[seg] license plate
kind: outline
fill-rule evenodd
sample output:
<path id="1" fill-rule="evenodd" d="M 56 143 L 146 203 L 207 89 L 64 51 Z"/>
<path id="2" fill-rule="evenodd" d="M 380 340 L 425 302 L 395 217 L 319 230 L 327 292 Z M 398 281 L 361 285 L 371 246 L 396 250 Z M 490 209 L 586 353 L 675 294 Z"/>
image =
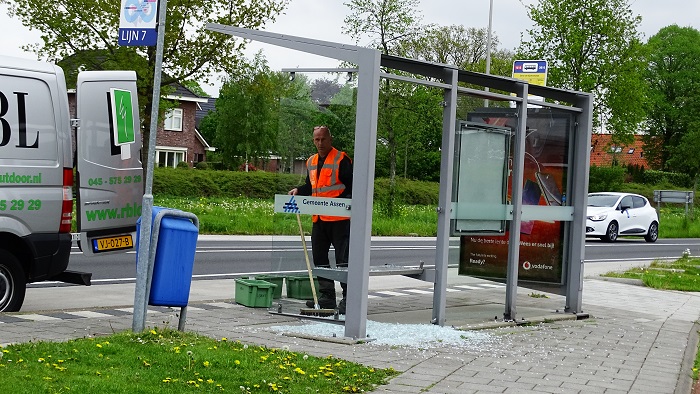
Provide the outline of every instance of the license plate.
<path id="1" fill-rule="evenodd" d="M 96 253 L 101 252 L 118 250 L 125 249 L 130 249 L 134 247 L 133 240 L 131 234 L 126 235 L 122 235 L 118 236 L 101 238 L 97 238 L 92 240 L 93 244 L 93 251 Z"/>

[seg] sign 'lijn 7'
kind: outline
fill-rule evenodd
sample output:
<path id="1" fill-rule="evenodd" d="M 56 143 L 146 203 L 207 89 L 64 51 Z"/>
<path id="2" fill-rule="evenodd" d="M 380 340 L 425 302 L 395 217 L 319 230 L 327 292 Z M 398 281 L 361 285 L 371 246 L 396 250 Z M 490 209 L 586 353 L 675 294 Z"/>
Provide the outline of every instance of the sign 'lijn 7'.
<path id="1" fill-rule="evenodd" d="M 124 46 L 155 46 L 157 41 L 157 32 L 156 27 L 158 7 L 158 0 L 122 0 L 121 5 L 118 44 Z"/>

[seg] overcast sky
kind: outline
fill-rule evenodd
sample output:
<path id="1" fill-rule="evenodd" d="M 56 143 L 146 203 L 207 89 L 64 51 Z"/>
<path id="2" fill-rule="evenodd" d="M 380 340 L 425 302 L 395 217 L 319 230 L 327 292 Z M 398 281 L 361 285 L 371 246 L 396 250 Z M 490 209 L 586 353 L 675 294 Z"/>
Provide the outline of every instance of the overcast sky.
<path id="1" fill-rule="evenodd" d="M 265 27 L 265 31 L 349 44 L 355 44 L 349 37 L 342 36 L 341 29 L 345 17 L 350 11 L 344 4 L 344 0 L 291 0 L 285 14 L 279 16 L 276 22 Z M 642 16 L 641 31 L 645 40 L 656 33 L 660 28 L 673 24 L 681 26 L 691 26 L 700 30 L 700 0 L 631 0 L 631 7 L 634 13 Z M 488 27 L 490 0 L 420 0 L 420 11 L 423 24 L 452 25 L 462 25 L 466 27 L 484 28 Z M 493 17 L 492 26 L 494 35 L 498 37 L 501 48 L 514 49 L 519 45 L 521 34 L 531 27 L 531 22 L 527 16 L 525 4 L 533 4 L 537 0 L 493 0 Z M 38 32 L 32 31 L 14 19 L 7 17 L 7 6 L 0 6 L 0 54 L 20 57 L 35 58 L 35 54 L 23 52 L 19 46 L 40 41 Z M 337 60 L 323 58 L 279 48 L 265 44 L 251 43 L 246 53 L 251 57 L 256 52 L 262 48 L 270 66 L 274 69 L 294 67 L 333 67 L 337 65 Z M 211 95 L 217 95 L 217 87 L 205 88 Z M 368 43 L 360 41 L 360 46 Z"/>

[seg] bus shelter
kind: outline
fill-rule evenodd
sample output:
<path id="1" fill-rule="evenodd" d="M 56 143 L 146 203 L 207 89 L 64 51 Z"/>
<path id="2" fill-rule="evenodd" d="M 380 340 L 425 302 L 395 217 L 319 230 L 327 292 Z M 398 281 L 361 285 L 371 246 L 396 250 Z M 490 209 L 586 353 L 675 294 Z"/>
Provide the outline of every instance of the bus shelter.
<path id="1" fill-rule="evenodd" d="M 438 88 L 444 91 L 437 232 L 435 265 L 408 274 L 434 283 L 432 324 L 445 325 L 449 242 L 451 237 L 460 238 L 460 274 L 479 276 L 506 281 L 504 320 L 515 320 L 517 287 L 527 281 L 519 281 L 520 272 L 536 272 L 535 266 L 542 266 L 546 275 L 529 277 L 527 282 L 534 286 L 544 285 L 566 296 L 565 313 L 580 313 L 582 309 L 583 262 L 590 145 L 592 122 L 592 94 L 531 85 L 525 81 L 462 70 L 455 66 L 385 55 L 375 49 L 217 24 L 208 24 L 209 30 L 307 53 L 335 59 L 355 65 L 357 72 L 357 96 L 349 267 L 343 272 L 315 273 L 348 283 L 345 336 L 357 339 L 366 338 L 368 285 L 370 273 L 370 249 L 377 138 L 377 127 L 380 80 L 386 78 Z M 469 119 L 457 120 L 457 95 L 466 95 L 489 100 L 511 102 L 511 108 L 470 114 Z M 534 243 L 535 248 L 556 244 L 556 250 L 548 253 L 558 261 L 550 265 L 521 261 L 520 252 Z M 476 170 L 475 154 L 491 152 L 486 160 L 488 171 Z M 542 223 L 557 225 L 539 234 L 540 238 L 523 242 L 521 237 L 537 235 Z M 485 261 L 476 265 L 491 267 L 490 271 L 475 271 L 468 261 Z M 548 201 L 541 205 L 529 201 L 539 187 L 539 201 Z M 542 100 L 528 106 L 529 95 L 540 96 Z M 554 148 L 560 154 L 549 157 L 543 154 Z M 491 195 L 481 195 L 473 190 L 491 191 Z M 382 71 L 388 69 L 401 71 L 400 75 Z M 480 247 L 485 244 L 491 246 L 491 252 Z"/>

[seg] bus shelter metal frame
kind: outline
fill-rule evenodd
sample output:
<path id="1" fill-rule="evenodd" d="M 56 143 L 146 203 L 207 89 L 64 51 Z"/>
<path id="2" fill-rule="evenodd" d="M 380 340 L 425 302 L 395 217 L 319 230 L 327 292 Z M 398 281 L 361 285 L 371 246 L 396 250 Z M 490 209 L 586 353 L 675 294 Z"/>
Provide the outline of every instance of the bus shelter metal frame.
<path id="1" fill-rule="evenodd" d="M 519 228 L 521 219 L 525 138 L 529 94 L 556 101 L 556 103 L 536 102 L 538 106 L 570 112 L 575 115 L 575 128 L 569 174 L 569 217 L 563 219 L 572 223 L 565 227 L 566 244 L 564 293 L 566 297 L 565 312 L 576 313 L 582 312 L 583 259 L 585 239 L 585 208 L 587 201 L 589 154 L 592 124 L 592 94 L 531 85 L 522 80 L 461 70 L 455 66 L 385 55 L 374 49 L 351 45 L 218 24 L 207 24 L 208 30 L 342 61 L 356 65 L 358 75 L 355 138 L 354 176 L 352 200 L 353 211 L 350 230 L 347 305 L 345 324 L 345 337 L 361 339 L 366 337 L 367 301 L 370 265 L 370 249 L 376 150 L 379 91 L 380 78 L 386 78 L 440 88 L 444 90 L 439 199 L 437 211 L 438 217 L 432 323 L 443 327 L 445 323 L 453 165 L 454 158 L 457 100 L 459 93 L 480 98 L 514 103 L 518 121 L 513 152 L 513 170 L 512 197 L 511 228 Z M 511 231 L 509 237 L 504 320 L 515 320 L 520 236 L 519 231 Z M 421 79 L 382 72 L 383 67 L 429 78 Z M 480 86 L 489 90 L 460 87 L 459 83 Z M 510 94 L 491 92 L 502 91 Z"/>

